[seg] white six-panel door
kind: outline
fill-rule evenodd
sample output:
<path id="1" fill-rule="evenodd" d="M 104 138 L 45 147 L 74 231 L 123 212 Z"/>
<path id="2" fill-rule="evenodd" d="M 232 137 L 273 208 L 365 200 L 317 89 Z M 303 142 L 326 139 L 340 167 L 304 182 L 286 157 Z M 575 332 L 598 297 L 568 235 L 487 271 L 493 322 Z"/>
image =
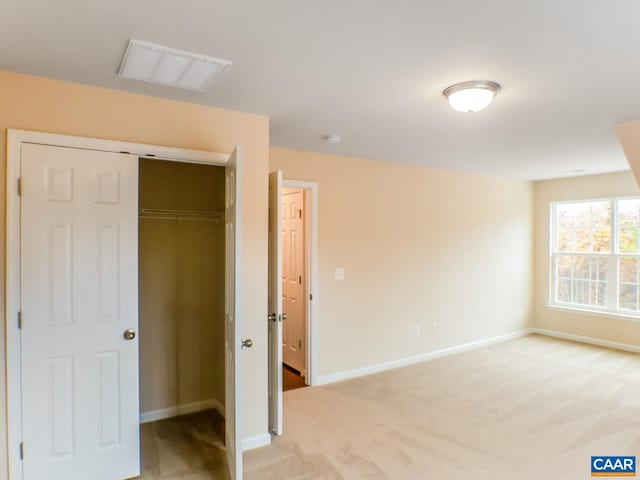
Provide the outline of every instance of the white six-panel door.
<path id="1" fill-rule="evenodd" d="M 268 307 L 269 367 L 269 429 L 277 435 L 281 435 L 283 431 L 283 404 L 282 337 L 283 312 L 282 295 L 282 249 L 281 234 L 282 228 L 281 209 L 282 187 L 282 171 L 271 172 L 269 178 L 269 290 Z"/>
<path id="2" fill-rule="evenodd" d="M 124 331 L 138 329 L 137 226 L 138 158 L 134 155 L 30 144 L 22 144 L 21 173 L 23 184 L 21 204 L 21 307 L 23 318 L 21 337 L 22 389 L 22 416 L 24 451 L 23 470 L 24 480 L 119 480 L 139 475 L 138 337 L 126 341 Z"/>
<path id="3" fill-rule="evenodd" d="M 306 352 L 306 279 L 305 248 L 304 191 L 300 189 L 293 189 L 285 188 L 282 194 L 282 227 L 283 261 L 282 275 L 283 309 L 287 316 L 283 328 L 283 359 L 284 363 L 305 374 Z"/>
<path id="4" fill-rule="evenodd" d="M 243 476 L 241 432 L 241 405 L 240 401 L 241 369 L 241 361 L 239 353 L 241 349 L 241 313 L 240 309 L 241 301 L 238 294 L 240 290 L 242 265 L 240 260 L 241 244 L 240 226 L 242 209 L 240 204 L 242 197 L 241 191 L 242 179 L 242 150 L 239 146 L 230 156 L 225 171 L 226 190 L 225 215 L 226 247 L 225 321 L 225 348 L 226 364 L 225 385 L 226 389 L 225 402 L 225 443 L 227 459 L 231 480 L 241 480 Z"/>

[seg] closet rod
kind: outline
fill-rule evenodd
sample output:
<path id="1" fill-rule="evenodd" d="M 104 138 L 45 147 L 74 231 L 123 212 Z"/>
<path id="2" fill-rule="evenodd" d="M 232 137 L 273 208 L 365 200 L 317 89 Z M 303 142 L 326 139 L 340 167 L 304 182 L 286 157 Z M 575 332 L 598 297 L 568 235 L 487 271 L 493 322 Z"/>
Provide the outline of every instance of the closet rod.
<path id="1" fill-rule="evenodd" d="M 153 219 L 176 220 L 191 220 L 214 221 L 220 221 L 224 219 L 224 212 L 220 211 L 204 211 L 182 210 L 149 209 L 148 209 L 139 209 L 139 219 Z"/>

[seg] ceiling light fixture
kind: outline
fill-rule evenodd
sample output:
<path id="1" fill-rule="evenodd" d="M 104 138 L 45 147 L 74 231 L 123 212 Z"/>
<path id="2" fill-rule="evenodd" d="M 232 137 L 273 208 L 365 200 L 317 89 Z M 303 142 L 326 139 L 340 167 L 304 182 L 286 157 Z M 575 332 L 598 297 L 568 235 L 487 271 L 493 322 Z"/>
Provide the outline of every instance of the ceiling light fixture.
<path id="1" fill-rule="evenodd" d="M 455 84 L 448 87 L 443 91 L 443 95 L 447 98 L 451 107 L 455 110 L 461 112 L 477 112 L 488 107 L 501 87 L 498 83 L 492 81 L 478 80 L 476 81 L 471 81 Z"/>

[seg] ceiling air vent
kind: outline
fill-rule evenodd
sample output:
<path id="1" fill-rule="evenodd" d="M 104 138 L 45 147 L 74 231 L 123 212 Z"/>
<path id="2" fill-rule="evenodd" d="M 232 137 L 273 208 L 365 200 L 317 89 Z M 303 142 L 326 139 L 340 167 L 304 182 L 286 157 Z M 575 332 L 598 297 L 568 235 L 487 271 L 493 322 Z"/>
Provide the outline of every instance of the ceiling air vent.
<path id="1" fill-rule="evenodd" d="M 219 76 L 231 65 L 230 61 L 187 52 L 132 39 L 130 41 L 119 71 L 120 77 L 187 89 L 201 91 L 208 89 Z"/>

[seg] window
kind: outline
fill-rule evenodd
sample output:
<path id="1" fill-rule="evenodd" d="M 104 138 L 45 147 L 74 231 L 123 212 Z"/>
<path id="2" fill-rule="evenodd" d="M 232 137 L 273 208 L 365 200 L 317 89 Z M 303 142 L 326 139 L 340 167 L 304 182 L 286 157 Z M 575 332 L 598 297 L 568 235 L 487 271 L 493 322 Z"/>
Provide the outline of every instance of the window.
<path id="1" fill-rule="evenodd" d="M 593 311 L 599 311 L 636 316 L 640 316 L 640 197 L 572 202 L 553 203 L 551 207 L 551 268 L 550 303 L 554 305 Z"/>

